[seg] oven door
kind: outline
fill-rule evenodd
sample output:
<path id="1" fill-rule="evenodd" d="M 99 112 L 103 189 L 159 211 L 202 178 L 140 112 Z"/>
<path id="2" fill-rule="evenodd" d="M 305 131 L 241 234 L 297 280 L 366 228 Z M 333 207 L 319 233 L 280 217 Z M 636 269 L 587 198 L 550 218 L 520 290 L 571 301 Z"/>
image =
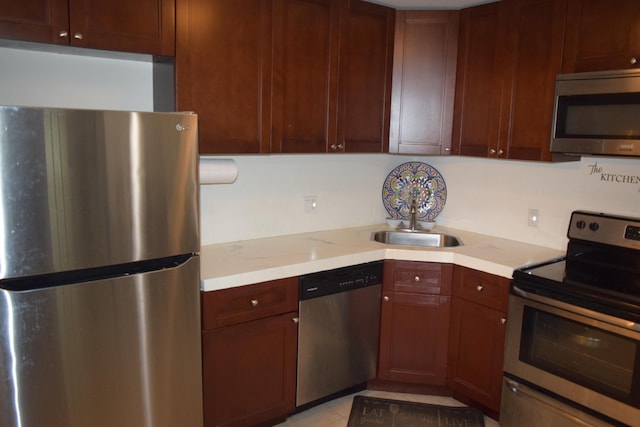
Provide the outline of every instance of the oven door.
<path id="1" fill-rule="evenodd" d="M 510 301 L 504 363 L 505 374 L 547 391 L 582 407 L 587 411 L 594 411 L 612 419 L 631 425 L 637 425 L 640 418 L 640 331 L 635 330 L 639 325 L 571 305 L 552 299 L 526 293 L 514 286 Z"/>

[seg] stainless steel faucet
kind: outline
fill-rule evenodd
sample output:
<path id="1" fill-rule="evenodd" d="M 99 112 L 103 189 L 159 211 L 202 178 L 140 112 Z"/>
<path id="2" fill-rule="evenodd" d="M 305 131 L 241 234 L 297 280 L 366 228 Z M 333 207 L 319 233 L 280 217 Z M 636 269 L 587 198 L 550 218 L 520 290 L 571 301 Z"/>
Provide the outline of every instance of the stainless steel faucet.
<path id="1" fill-rule="evenodd" d="M 416 231 L 416 222 L 417 212 L 416 203 L 415 199 L 412 199 L 410 213 L 411 217 L 410 218 L 410 227 L 409 227 L 411 231 Z"/>

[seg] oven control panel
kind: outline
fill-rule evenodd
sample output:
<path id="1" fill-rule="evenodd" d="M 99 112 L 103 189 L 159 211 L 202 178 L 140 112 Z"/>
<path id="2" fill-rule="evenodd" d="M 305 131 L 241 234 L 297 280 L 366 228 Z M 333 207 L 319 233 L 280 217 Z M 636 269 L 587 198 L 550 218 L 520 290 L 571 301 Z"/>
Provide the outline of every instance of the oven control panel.
<path id="1" fill-rule="evenodd" d="M 581 240 L 640 250 L 640 218 L 634 218 L 584 211 L 573 211 L 567 235 L 571 239 Z"/>
<path id="2" fill-rule="evenodd" d="M 634 226 L 630 225 L 626 227 L 625 234 L 625 239 L 635 240 L 636 241 L 640 241 L 640 226 Z"/>

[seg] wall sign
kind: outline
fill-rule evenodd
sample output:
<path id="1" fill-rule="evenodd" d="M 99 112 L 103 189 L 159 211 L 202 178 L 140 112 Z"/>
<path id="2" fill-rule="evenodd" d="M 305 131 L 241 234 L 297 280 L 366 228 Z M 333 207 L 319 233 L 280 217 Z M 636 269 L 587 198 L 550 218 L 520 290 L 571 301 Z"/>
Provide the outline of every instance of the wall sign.
<path id="1" fill-rule="evenodd" d="M 629 185 L 636 186 L 640 193 L 640 173 L 628 173 L 617 171 L 609 165 L 605 166 L 599 164 L 596 160 L 594 163 L 587 165 L 589 176 L 599 180 L 599 182 L 603 182 L 610 183 L 614 185 Z"/>

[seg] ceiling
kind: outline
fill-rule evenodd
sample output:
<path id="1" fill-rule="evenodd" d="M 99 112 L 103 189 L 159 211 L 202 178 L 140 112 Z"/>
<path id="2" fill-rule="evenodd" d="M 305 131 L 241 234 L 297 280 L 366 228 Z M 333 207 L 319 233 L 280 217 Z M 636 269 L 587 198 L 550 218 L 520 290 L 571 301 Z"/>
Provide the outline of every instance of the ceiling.
<path id="1" fill-rule="evenodd" d="M 366 0 L 372 3 L 380 4 L 398 9 L 460 9 L 466 7 L 474 6 L 479 4 L 490 3 L 497 0 Z"/>

